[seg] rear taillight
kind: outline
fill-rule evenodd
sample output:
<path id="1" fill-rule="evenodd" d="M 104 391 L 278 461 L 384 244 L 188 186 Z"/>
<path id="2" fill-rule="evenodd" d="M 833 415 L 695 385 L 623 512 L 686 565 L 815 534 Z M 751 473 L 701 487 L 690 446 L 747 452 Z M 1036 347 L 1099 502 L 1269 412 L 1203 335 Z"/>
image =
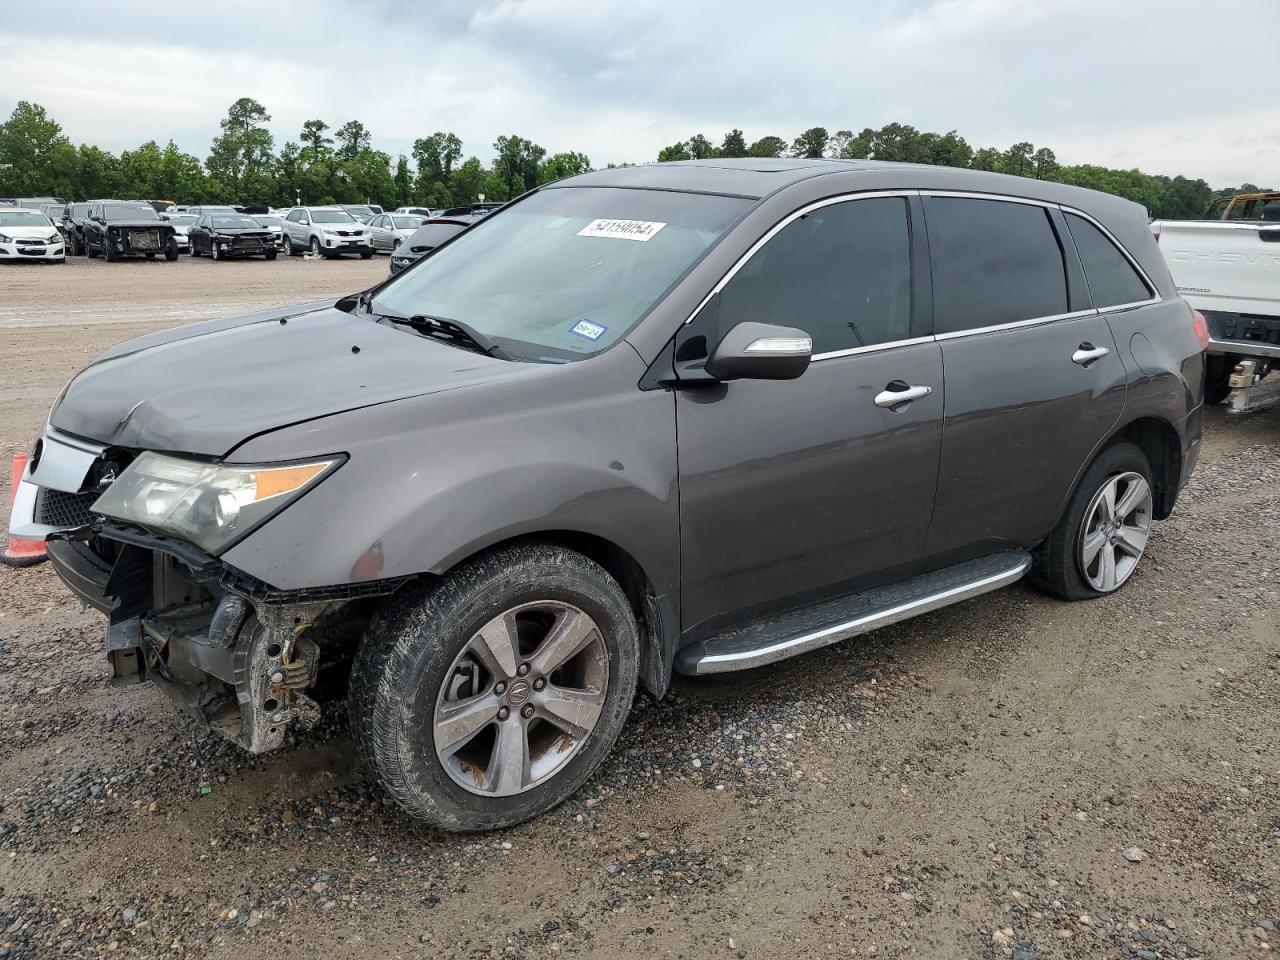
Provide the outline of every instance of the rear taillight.
<path id="1" fill-rule="evenodd" d="M 1210 336 L 1206 318 L 1199 310 L 1193 310 L 1193 330 L 1198 341 L 1202 352 L 1207 351 L 1210 343 Z"/>

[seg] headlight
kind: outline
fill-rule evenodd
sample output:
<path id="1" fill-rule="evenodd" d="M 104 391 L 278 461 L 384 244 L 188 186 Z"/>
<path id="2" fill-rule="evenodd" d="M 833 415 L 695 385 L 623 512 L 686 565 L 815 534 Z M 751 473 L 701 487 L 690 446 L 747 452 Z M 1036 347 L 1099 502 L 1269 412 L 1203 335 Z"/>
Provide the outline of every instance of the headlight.
<path id="1" fill-rule="evenodd" d="M 6 243 L 13 242 L 13 239 L 7 235 L 0 233 L 0 243 Z"/>
<path id="2" fill-rule="evenodd" d="M 92 506 L 92 512 L 139 525 L 154 532 L 184 539 L 211 553 L 218 553 L 297 499 L 343 462 L 342 456 L 288 465 L 247 465 L 215 464 L 146 452 L 133 461 Z"/>
<path id="3" fill-rule="evenodd" d="M 54 243 L 59 242 L 61 238 L 60 234 L 55 233 L 55 234 L 47 238 L 46 243 Z"/>

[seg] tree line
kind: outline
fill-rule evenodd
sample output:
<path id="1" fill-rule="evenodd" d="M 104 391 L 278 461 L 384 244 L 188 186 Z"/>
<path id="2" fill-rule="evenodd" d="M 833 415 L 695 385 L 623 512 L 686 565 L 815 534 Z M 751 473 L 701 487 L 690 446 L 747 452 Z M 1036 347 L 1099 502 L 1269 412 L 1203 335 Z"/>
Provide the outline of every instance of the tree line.
<path id="1" fill-rule="evenodd" d="M 0 123 L 0 196 L 57 196 L 78 200 L 115 197 L 173 200 L 182 203 L 230 203 L 287 207 L 297 200 L 311 204 L 375 202 L 386 208 L 410 205 L 441 207 L 469 205 L 479 199 L 506 201 L 535 186 L 592 169 L 588 156 L 578 152 L 548 153 L 543 147 L 519 135 L 499 136 L 493 143 L 494 160 L 487 165 L 473 155 L 465 157 L 461 139 L 443 130 L 415 140 L 409 155 L 391 156 L 372 147 L 372 133 L 357 119 L 333 127 L 322 119 L 309 120 L 277 151 L 265 106 L 245 96 L 231 105 L 204 161 L 179 149 L 171 140 L 163 147 L 153 140 L 117 155 L 90 144 L 73 144 L 41 105 L 21 100 L 7 121 Z M 1007 148 L 973 147 L 955 131 L 940 134 L 893 122 L 879 129 L 830 131 L 813 126 L 789 141 L 773 134 L 749 142 L 741 129 L 729 130 L 717 144 L 701 133 L 660 150 L 657 161 L 727 157 L 783 157 L 868 159 L 964 167 L 1056 181 L 1109 192 L 1143 204 L 1153 217 L 1175 219 L 1201 217 L 1213 197 L 1258 188 L 1250 184 L 1215 191 L 1202 179 L 1163 176 L 1086 164 L 1061 165 L 1052 149 L 1022 141 Z"/>

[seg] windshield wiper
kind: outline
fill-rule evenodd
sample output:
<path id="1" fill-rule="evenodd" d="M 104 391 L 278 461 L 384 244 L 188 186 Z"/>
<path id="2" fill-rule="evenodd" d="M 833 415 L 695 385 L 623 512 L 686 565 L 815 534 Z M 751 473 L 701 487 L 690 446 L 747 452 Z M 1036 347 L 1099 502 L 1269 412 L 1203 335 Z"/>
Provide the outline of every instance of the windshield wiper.
<path id="1" fill-rule="evenodd" d="M 469 325 L 452 319 L 422 314 L 406 317 L 379 315 L 392 324 L 408 326 L 425 335 L 446 340 L 464 348 L 499 359 L 511 359 L 493 340 Z"/>

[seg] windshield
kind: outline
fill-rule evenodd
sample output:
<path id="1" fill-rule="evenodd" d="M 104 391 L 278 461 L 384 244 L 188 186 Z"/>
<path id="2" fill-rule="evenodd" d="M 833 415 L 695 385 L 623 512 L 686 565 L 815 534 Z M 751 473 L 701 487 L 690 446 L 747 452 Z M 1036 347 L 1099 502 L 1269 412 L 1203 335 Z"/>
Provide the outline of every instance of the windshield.
<path id="1" fill-rule="evenodd" d="M 581 188 L 550 188 L 482 221 L 409 271 L 397 276 L 372 300 L 371 312 L 398 316 L 427 315 L 468 324 L 520 358 L 553 361 L 593 355 L 619 341 L 750 205 L 750 201 L 730 197 L 645 190 Z"/>
<path id="2" fill-rule="evenodd" d="M 393 216 L 394 225 L 398 229 L 415 229 L 423 224 L 422 218 L 413 216 Z"/>
<path id="3" fill-rule="evenodd" d="M 143 204 L 135 205 L 108 205 L 103 208 L 103 216 L 108 221 L 147 220 L 160 220 L 159 214 L 149 205 Z"/>
<path id="4" fill-rule="evenodd" d="M 195 215 L 179 214 L 169 214 L 166 219 L 172 224 L 182 226 L 188 226 L 194 223 L 197 218 Z"/>
<path id="5" fill-rule="evenodd" d="M 92 204 L 86 203 L 74 203 L 69 206 L 70 217 L 81 217 L 85 215 Z"/>
<path id="6" fill-rule="evenodd" d="M 243 215 L 220 215 L 211 218 L 212 226 L 217 229 L 259 229 L 260 225 L 254 218 Z"/>
<path id="7" fill-rule="evenodd" d="M 47 227 L 51 225 L 49 221 L 44 215 L 37 212 L 24 210 L 7 212 L 0 210 L 0 226 L 42 226 Z"/>
<path id="8" fill-rule="evenodd" d="M 280 227 L 282 224 L 282 218 L 275 216 L 258 216 L 254 218 L 262 227 Z"/>
<path id="9" fill-rule="evenodd" d="M 314 210 L 310 212 L 312 220 L 317 223 L 352 223 L 356 222 L 352 216 L 344 210 Z"/>

